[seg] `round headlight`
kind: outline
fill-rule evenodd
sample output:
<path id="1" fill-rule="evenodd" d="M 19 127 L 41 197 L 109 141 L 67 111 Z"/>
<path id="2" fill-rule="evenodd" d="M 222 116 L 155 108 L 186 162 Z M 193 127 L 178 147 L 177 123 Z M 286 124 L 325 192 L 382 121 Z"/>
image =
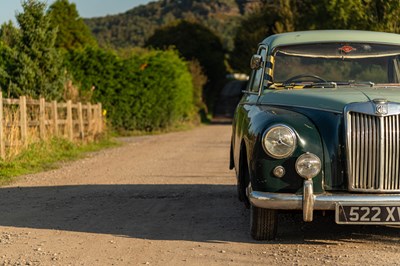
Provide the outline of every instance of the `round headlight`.
<path id="1" fill-rule="evenodd" d="M 307 153 L 301 155 L 297 160 L 295 165 L 296 171 L 300 176 L 306 179 L 310 179 L 316 176 L 320 172 L 321 168 L 321 162 L 319 158 L 315 155 L 307 152 Z"/>
<path id="2" fill-rule="evenodd" d="M 276 125 L 271 127 L 264 133 L 263 140 L 263 147 L 266 153 L 272 157 L 277 159 L 281 159 L 289 157 L 294 151 L 296 147 L 297 139 L 294 130 L 289 127 L 285 125 Z"/>

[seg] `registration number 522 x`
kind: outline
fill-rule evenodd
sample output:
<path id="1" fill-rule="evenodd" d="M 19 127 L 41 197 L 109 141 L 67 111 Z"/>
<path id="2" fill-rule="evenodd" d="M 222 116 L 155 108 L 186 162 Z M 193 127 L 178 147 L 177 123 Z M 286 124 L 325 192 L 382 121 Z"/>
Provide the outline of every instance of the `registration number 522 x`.
<path id="1" fill-rule="evenodd" d="M 358 224 L 400 224 L 400 205 L 396 206 L 380 205 L 368 206 L 370 205 L 355 205 L 357 204 L 349 205 L 344 205 L 340 203 L 336 205 L 336 222 L 340 224 L 351 224 L 349 223 Z"/>

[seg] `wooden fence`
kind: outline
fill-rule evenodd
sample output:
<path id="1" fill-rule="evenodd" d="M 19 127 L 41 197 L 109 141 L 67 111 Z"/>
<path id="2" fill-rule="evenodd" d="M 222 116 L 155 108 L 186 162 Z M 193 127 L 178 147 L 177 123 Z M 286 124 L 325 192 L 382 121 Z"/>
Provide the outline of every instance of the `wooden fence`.
<path id="1" fill-rule="evenodd" d="M 37 100 L 27 99 L 24 95 L 17 99 L 3 99 L 0 91 L 0 156 L 3 160 L 6 156 L 7 148 L 24 145 L 38 140 L 42 140 L 51 137 L 65 137 L 72 141 L 77 139 L 84 140 L 90 140 L 103 131 L 103 122 L 102 107 L 100 103 L 95 105 L 90 104 L 74 103 L 68 101 L 65 103 L 59 103 L 56 101 L 46 102 L 44 98 Z"/>

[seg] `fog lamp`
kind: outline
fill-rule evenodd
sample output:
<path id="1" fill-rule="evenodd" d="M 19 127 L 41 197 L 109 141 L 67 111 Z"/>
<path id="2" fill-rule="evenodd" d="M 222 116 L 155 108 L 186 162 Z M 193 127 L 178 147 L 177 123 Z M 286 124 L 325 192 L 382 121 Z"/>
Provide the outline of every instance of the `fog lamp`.
<path id="1" fill-rule="evenodd" d="M 311 153 L 307 152 L 307 153 L 303 154 L 297 158 L 295 166 L 296 170 L 296 171 L 300 176 L 306 179 L 311 179 L 315 177 L 320 172 L 321 168 L 321 160 L 315 155 Z"/>

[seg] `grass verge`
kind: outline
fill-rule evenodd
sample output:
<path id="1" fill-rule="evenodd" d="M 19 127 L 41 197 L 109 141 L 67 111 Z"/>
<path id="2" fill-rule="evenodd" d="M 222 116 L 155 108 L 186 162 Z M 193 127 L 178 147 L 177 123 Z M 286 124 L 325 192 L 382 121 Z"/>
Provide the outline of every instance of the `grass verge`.
<path id="1" fill-rule="evenodd" d="M 192 129 L 201 125 L 200 123 L 196 122 L 184 122 L 180 123 L 177 123 L 174 125 L 166 128 L 149 131 L 141 130 L 129 130 L 131 131 L 121 130 L 114 132 L 114 136 L 121 136 L 125 137 L 134 136 L 155 135 L 163 134 L 172 132 L 187 131 Z"/>
<path id="2" fill-rule="evenodd" d="M 85 153 L 96 151 L 102 149 L 119 145 L 117 142 L 107 138 L 99 141 L 85 144 L 74 143 L 65 139 L 55 138 L 48 141 L 37 142 L 30 145 L 18 155 L 11 159 L 3 161 L 0 161 L 0 185 L 4 185 L 13 181 L 13 177 L 21 175 L 35 173 L 56 168 L 60 163 L 77 159 L 84 157 Z"/>

